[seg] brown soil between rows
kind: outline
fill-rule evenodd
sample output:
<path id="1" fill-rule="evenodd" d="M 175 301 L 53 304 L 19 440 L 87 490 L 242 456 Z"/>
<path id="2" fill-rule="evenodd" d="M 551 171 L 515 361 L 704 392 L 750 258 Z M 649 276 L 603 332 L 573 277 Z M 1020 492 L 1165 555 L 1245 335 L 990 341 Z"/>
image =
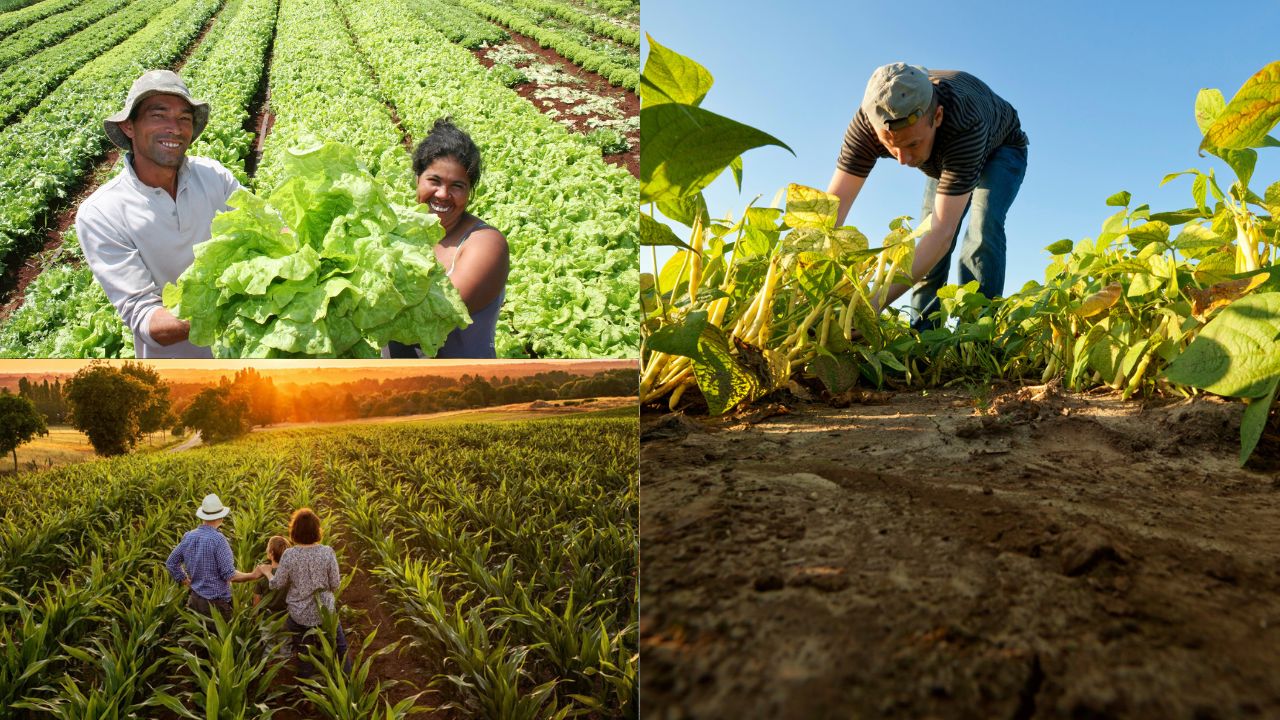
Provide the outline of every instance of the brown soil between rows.
<path id="1" fill-rule="evenodd" d="M 511 41 L 546 63 L 559 68 L 567 73 L 584 81 L 580 89 L 615 101 L 626 117 L 638 116 L 640 108 L 639 95 L 624 88 L 614 86 L 598 74 L 588 71 L 564 58 L 552 49 L 541 47 L 537 41 L 504 27 L 511 37 Z M 639 176 L 640 139 L 638 130 L 625 134 L 632 149 L 625 153 L 603 156 L 605 162 L 627 169 L 635 178 Z M 512 89 L 544 113 L 555 110 L 566 116 L 572 105 L 552 98 L 550 107 L 542 105 L 544 101 L 533 96 L 540 87 L 532 83 L 522 83 Z M 486 57 L 484 50 L 472 50 L 474 56 L 487 68 L 495 64 Z M 582 115 L 583 122 L 599 115 Z"/>
<path id="2" fill-rule="evenodd" d="M 641 582 L 644 716 L 657 719 L 742 717 L 1151 718 L 1279 717 L 1280 705 L 1280 478 L 1275 471 L 1280 450 L 1269 438 L 1248 470 L 1236 465 L 1241 404 L 1204 398 L 1160 405 L 1026 388 L 998 393 L 990 402 L 965 392 L 898 393 L 843 410 L 800 402 L 756 424 L 649 414 L 642 417 Z"/>
<path id="3" fill-rule="evenodd" d="M 427 689 L 429 682 L 438 670 L 437 664 L 422 655 L 405 637 L 397 649 L 374 659 L 366 686 L 370 690 L 379 683 L 386 685 L 378 697 L 393 705 L 410 696 L 419 695 L 415 707 L 427 708 L 444 702 L 434 690 Z M 344 629 L 349 647 L 349 656 L 354 664 L 360 660 L 356 653 L 370 633 L 376 629 L 377 633 L 369 648 L 369 654 L 379 651 L 402 637 L 391 614 L 383 607 L 369 574 L 358 565 L 351 569 L 353 577 L 338 599 L 339 604 L 349 610 L 354 610 L 354 620 L 344 622 Z M 278 720 L 304 720 L 315 716 L 315 712 L 299 691 L 293 690 L 284 700 L 297 706 L 283 708 L 273 716 Z M 415 712 L 415 717 L 449 719 L 457 716 L 448 710 Z M 280 677 L 293 684 L 293 668 L 297 660 L 286 665 Z"/>

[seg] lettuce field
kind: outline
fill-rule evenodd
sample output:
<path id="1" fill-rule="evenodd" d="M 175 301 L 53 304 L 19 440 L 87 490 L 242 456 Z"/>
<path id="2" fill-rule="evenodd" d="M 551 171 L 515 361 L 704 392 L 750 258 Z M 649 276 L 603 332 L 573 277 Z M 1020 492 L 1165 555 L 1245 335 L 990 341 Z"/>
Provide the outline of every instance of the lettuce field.
<path id="1" fill-rule="evenodd" d="M 439 422 L 295 429 L 256 434 L 230 444 L 170 454 L 126 457 L 19 475 L 0 484 L 0 589 L 0 706 L 31 717 L 353 718 L 452 717 L 634 717 L 637 712 L 637 436 L 635 415 L 623 412 L 520 421 Z M 281 657 L 283 619 L 250 604 L 251 584 L 233 584 L 235 612 L 210 633 L 183 606 L 185 592 L 164 572 L 163 561 L 184 532 L 195 526 L 194 510 L 208 492 L 217 492 L 233 510 L 223 528 L 241 571 L 263 562 L 267 537 L 285 532 L 290 511 L 306 505 L 321 514 L 327 543 L 337 551 L 343 582 L 338 612 L 350 642 L 352 667 L 346 672 L 326 647 L 312 650 L 321 671 L 305 680 Z"/>
<path id="2" fill-rule="evenodd" d="M 283 181 L 289 151 L 329 141 L 345 144 L 401 205 L 415 204 L 409 153 L 437 118 L 447 115 L 470 133 L 482 151 L 485 170 L 468 208 L 508 236 L 512 266 L 496 339 L 499 357 L 613 357 L 633 355 L 638 345 L 636 179 L 628 169 L 637 158 L 638 3 L 631 0 L 522 0 L 506 3 L 459 0 L 195 0 L 68 3 L 64 0 L 43 0 L 0 7 L 0 259 L 0 355 L 18 357 L 129 356 L 132 341 L 84 264 L 71 225 L 77 204 L 96 186 L 119 170 L 121 160 L 102 132 L 101 120 L 117 110 L 141 68 L 171 68 L 181 73 L 195 97 L 211 102 L 211 123 L 187 153 L 215 158 L 264 199 Z M 336 354 L 316 345 L 308 354 Z"/>

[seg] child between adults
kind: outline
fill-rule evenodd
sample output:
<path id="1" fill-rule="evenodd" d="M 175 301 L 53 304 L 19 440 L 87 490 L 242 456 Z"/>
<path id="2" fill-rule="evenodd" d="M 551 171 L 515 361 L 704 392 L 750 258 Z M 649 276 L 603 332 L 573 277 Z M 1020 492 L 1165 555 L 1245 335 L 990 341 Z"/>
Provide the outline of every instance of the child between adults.
<path id="1" fill-rule="evenodd" d="M 269 576 L 261 572 L 261 578 L 255 583 L 252 604 L 258 607 L 265 597 L 267 601 L 263 608 L 267 611 L 273 613 L 287 610 L 286 596 L 284 592 L 274 591 L 270 588 Z M 266 548 L 267 556 L 270 562 L 267 566 L 273 572 L 278 569 L 281 558 L 286 549 L 290 546 L 288 539 L 282 536 L 274 535 L 268 541 Z"/>

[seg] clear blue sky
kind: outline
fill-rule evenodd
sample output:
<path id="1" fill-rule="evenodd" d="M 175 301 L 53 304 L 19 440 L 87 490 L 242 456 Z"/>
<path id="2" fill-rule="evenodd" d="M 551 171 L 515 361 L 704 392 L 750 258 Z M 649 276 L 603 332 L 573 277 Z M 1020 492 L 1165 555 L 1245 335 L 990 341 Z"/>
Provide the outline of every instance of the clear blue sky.
<path id="1" fill-rule="evenodd" d="M 703 64 L 716 79 L 702 107 L 764 130 L 791 146 L 795 157 L 778 147 L 759 148 L 744 154 L 745 175 L 740 194 L 727 173 L 705 191 L 712 215 L 740 212 L 758 194 L 764 206 L 789 182 L 827 188 L 843 134 L 862 97 L 868 77 L 877 66 L 895 61 L 973 73 L 1015 106 L 1030 140 L 1028 172 L 1007 224 L 1009 243 L 1006 294 L 1032 279 L 1042 281 L 1049 255 L 1042 249 L 1057 239 L 1095 237 L 1104 218 L 1116 209 L 1103 205 L 1106 196 L 1123 189 L 1134 193 L 1134 204 L 1149 203 L 1155 212 L 1192 206 L 1188 177 L 1157 187 L 1164 174 L 1194 168 L 1216 170 L 1224 190 L 1235 176 L 1218 158 L 1196 156 L 1200 136 L 1192 111 L 1199 88 L 1220 88 L 1228 101 L 1248 77 L 1271 61 L 1280 60 L 1280 3 L 1265 1 L 1232 6 L 1230 15 L 1202 2 L 1081 2 L 967 3 L 920 0 L 907 3 L 644 0 L 641 25 L 656 41 Z M 879 160 L 846 222 L 858 227 L 875 243 L 886 234 L 888 220 L 900 215 L 919 216 L 925 176 L 890 159 Z M 1280 177 L 1280 148 L 1262 149 L 1251 187 L 1258 193 Z M 642 269 L 652 271 L 652 254 L 642 248 Z"/>

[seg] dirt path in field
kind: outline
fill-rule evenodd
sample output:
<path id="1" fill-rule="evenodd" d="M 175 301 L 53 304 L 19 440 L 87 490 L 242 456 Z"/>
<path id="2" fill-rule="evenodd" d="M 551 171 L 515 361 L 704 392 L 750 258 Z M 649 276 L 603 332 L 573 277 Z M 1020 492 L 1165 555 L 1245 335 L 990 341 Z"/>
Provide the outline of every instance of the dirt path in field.
<path id="1" fill-rule="evenodd" d="M 638 94 L 627 89 L 614 86 L 598 74 L 584 69 L 560 55 L 554 49 L 541 47 L 537 41 L 518 33 L 496 22 L 511 36 L 511 41 L 540 61 L 558 68 L 567 74 L 579 79 L 584 83 L 580 89 L 613 101 L 626 117 L 638 117 L 640 105 Z M 596 113 L 587 113 L 580 115 L 570 112 L 574 104 L 551 98 L 548 105 L 534 95 L 542 87 L 533 83 L 521 83 L 512 89 L 544 114 L 554 111 L 564 116 L 581 118 L 581 128 L 589 127 L 588 120 L 602 117 Z M 630 146 L 629 152 L 603 156 L 604 162 L 626 169 L 635 177 L 639 178 L 640 134 L 638 129 L 625 134 Z M 476 49 L 471 52 L 485 68 L 492 67 L 494 63 L 489 58 L 486 49 Z"/>
<path id="2" fill-rule="evenodd" d="M 641 584 L 641 688 L 646 718 L 825 717 L 1052 718 L 1157 718 L 1280 717 L 1280 446 L 1269 436 L 1250 470 L 1237 467 L 1239 406 L 1207 398 L 1145 407 L 1113 398 L 1058 394 L 1051 388 L 1010 388 L 982 399 L 963 392 L 898 393 L 844 409 L 800 403 L 755 425 L 653 414 L 642 415 Z"/>

